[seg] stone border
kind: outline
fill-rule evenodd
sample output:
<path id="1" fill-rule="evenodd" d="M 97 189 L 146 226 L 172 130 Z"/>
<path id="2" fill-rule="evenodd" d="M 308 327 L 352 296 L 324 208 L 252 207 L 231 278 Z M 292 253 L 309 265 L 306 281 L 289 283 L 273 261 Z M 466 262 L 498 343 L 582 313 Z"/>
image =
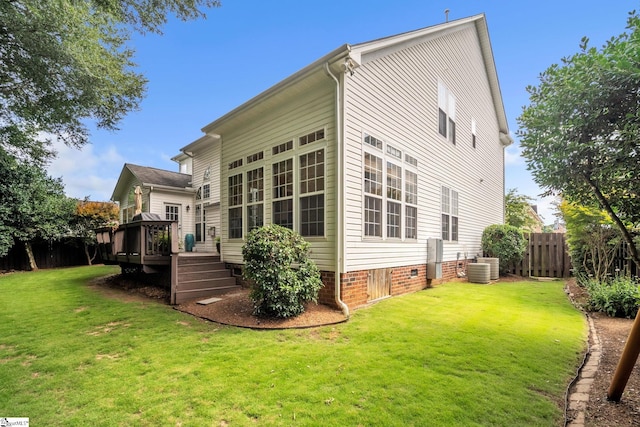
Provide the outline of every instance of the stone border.
<path id="1" fill-rule="evenodd" d="M 565 419 L 565 425 L 569 427 L 585 427 L 585 412 L 589 398 L 589 394 L 597 372 L 602 353 L 602 349 L 593 320 L 589 315 L 585 313 L 589 326 L 589 337 L 591 344 L 588 352 L 586 361 L 580 369 L 577 382 L 571 388 L 571 392 L 568 399 L 569 404 L 568 409 L 572 414 L 572 420 Z"/>

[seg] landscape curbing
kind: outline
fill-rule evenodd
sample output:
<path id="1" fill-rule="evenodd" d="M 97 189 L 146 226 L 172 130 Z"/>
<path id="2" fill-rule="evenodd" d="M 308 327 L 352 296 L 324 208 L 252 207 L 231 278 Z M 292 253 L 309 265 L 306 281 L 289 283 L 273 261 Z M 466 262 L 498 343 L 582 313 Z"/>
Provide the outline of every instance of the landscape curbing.
<path id="1" fill-rule="evenodd" d="M 577 382 L 573 386 L 568 400 L 569 402 L 568 410 L 572 412 L 572 416 L 571 420 L 565 419 L 565 425 L 569 427 L 584 427 L 586 415 L 585 412 L 590 392 L 600 361 L 602 352 L 599 338 L 592 318 L 586 313 L 589 326 L 589 331 L 591 346 L 588 352 L 586 361 L 580 370 Z"/>

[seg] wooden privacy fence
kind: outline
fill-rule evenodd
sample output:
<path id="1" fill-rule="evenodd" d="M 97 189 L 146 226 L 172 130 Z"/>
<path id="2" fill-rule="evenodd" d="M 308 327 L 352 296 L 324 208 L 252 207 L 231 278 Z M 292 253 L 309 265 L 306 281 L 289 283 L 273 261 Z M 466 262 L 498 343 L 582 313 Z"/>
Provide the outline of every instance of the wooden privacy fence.
<path id="1" fill-rule="evenodd" d="M 564 233 L 529 233 L 527 248 L 522 262 L 515 266 L 511 271 L 514 274 L 526 277 L 548 277 L 559 278 L 570 277 L 571 273 L 571 264 Z"/>

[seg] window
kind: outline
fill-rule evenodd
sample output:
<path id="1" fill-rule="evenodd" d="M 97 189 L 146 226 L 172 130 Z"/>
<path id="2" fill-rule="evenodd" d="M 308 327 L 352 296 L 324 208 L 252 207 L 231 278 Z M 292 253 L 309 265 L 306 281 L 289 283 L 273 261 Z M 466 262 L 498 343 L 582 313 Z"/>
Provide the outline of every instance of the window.
<path id="1" fill-rule="evenodd" d="M 412 171 L 417 165 L 417 159 L 408 154 L 403 155 L 402 150 L 368 134 L 364 134 L 363 141 L 363 224 L 365 237 L 376 237 L 390 239 L 417 239 L 417 172 Z"/>
<path id="2" fill-rule="evenodd" d="M 439 132 L 442 136 L 446 137 L 447 135 L 447 117 L 445 112 L 441 109 L 439 109 Z"/>
<path id="3" fill-rule="evenodd" d="M 402 200 L 402 168 L 394 163 L 387 162 L 387 207 L 387 238 L 401 238 L 401 205 L 400 201 Z"/>
<path id="4" fill-rule="evenodd" d="M 274 224 L 293 229 L 293 159 L 289 159 L 273 164 L 272 180 L 273 198 L 272 220 Z"/>
<path id="5" fill-rule="evenodd" d="M 165 219 L 171 221 L 179 221 L 179 212 L 180 206 L 178 205 L 166 204 L 165 207 Z"/>
<path id="6" fill-rule="evenodd" d="M 476 123 L 475 119 L 472 118 L 471 124 L 472 142 L 472 148 L 476 148 Z"/>
<path id="7" fill-rule="evenodd" d="M 369 196 L 365 196 L 364 217 L 365 236 L 369 236 L 382 237 L 382 201 L 381 199 Z"/>
<path id="8" fill-rule="evenodd" d="M 300 232 L 302 236 L 324 236 L 324 182 L 325 174 L 324 170 L 325 160 L 325 151 L 322 149 L 313 151 L 299 156 L 300 206 Z"/>
<path id="9" fill-rule="evenodd" d="M 442 187 L 442 239 L 446 241 L 458 241 L 458 192 L 446 187 Z"/>
<path id="10" fill-rule="evenodd" d="M 263 212 L 264 186 L 263 182 L 264 170 L 262 167 L 247 172 L 247 223 L 248 231 L 258 228 L 264 225 Z"/>
<path id="11" fill-rule="evenodd" d="M 293 140 L 289 140 L 291 141 L 286 142 L 273 147 L 272 149 L 272 153 L 273 155 L 277 155 L 281 153 L 283 153 L 292 149 L 293 147 Z"/>
<path id="12" fill-rule="evenodd" d="M 406 206 L 405 209 L 406 210 L 405 215 L 405 237 L 408 239 L 417 239 L 417 208 L 412 206 Z"/>
<path id="13" fill-rule="evenodd" d="M 455 145 L 456 141 L 456 134 L 455 130 L 456 126 L 456 102 L 454 94 L 440 81 L 438 81 L 438 129 L 440 134 L 446 138 L 453 144 Z"/>
<path id="14" fill-rule="evenodd" d="M 228 199 L 229 211 L 228 226 L 229 238 L 242 238 L 242 225 L 243 181 L 243 174 L 238 174 L 228 177 Z"/>
<path id="15" fill-rule="evenodd" d="M 383 144 L 382 140 L 380 140 L 372 136 L 365 134 L 364 141 L 367 144 L 375 148 L 382 149 L 382 144 Z"/>
<path id="16" fill-rule="evenodd" d="M 208 199 L 210 196 L 210 184 L 204 184 L 202 187 L 202 198 L 204 199 Z"/>
<path id="17" fill-rule="evenodd" d="M 230 163 L 229 164 L 229 168 L 230 170 L 233 169 L 240 167 L 243 165 L 243 159 L 239 159 L 234 161 Z"/>
<path id="18" fill-rule="evenodd" d="M 389 201 L 387 203 L 387 237 L 392 238 L 401 238 L 401 204 Z"/>
<path id="19" fill-rule="evenodd" d="M 299 146 L 303 146 L 319 140 L 324 139 L 325 134 L 324 129 L 321 129 L 303 136 L 299 138 Z"/>
<path id="20" fill-rule="evenodd" d="M 300 198 L 301 226 L 300 233 L 303 236 L 324 236 L 324 194 L 320 194 L 319 195 L 304 197 Z"/>
<path id="21" fill-rule="evenodd" d="M 264 152 L 262 151 L 259 152 L 248 156 L 247 155 L 246 161 L 247 159 L 247 164 L 249 164 L 255 162 L 259 160 L 262 160 L 264 156 Z"/>
<path id="22" fill-rule="evenodd" d="M 387 198 L 395 200 L 402 200 L 402 170 L 401 166 L 396 165 L 390 162 L 387 162 Z"/>
<path id="23" fill-rule="evenodd" d="M 405 238 L 410 239 L 417 239 L 417 205 L 418 201 L 417 196 L 418 189 L 417 178 L 417 173 L 407 170 L 405 172 L 405 204 L 406 202 L 405 211 Z"/>
<path id="24" fill-rule="evenodd" d="M 365 195 L 364 218 L 365 236 L 382 237 L 382 191 L 383 183 L 382 158 L 366 152 L 364 154 L 364 189 Z"/>

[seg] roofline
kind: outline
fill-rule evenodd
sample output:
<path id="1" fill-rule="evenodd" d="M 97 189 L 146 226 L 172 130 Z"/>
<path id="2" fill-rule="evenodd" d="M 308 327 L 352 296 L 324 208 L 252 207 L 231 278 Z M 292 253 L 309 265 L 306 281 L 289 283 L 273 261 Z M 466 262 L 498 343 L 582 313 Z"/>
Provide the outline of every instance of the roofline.
<path id="1" fill-rule="evenodd" d="M 191 157 L 190 153 L 197 149 L 208 142 L 213 142 L 220 137 L 216 135 L 206 134 L 187 145 L 181 148 L 180 151 L 187 156 Z"/>
<path id="2" fill-rule="evenodd" d="M 325 63 L 330 62 L 334 62 L 348 55 L 351 51 L 351 45 L 345 44 L 329 53 L 271 87 L 217 119 L 202 128 L 202 132 L 211 135 L 211 132 L 222 123 L 234 117 L 251 108 L 265 99 L 277 93 L 283 89 L 295 83 L 310 74 L 316 71 L 321 70 Z M 193 143 L 183 148 L 182 150 L 197 142 L 198 140 Z"/>
<path id="3" fill-rule="evenodd" d="M 348 56 L 353 56 L 357 67 L 360 63 L 362 55 L 372 51 L 382 49 L 405 41 L 469 24 L 474 24 L 479 36 L 479 40 L 485 67 L 487 71 L 490 89 L 498 122 L 500 134 L 500 140 L 504 147 L 514 142 L 510 134 L 500 87 L 485 14 L 481 13 L 473 16 L 458 19 L 403 33 L 352 45 L 345 44 L 334 50 L 237 107 L 226 114 L 211 122 L 200 130 L 207 135 L 180 149 L 185 153 L 194 148 L 207 136 L 220 136 L 215 134 L 215 129 L 225 122 L 246 111 L 273 95 L 313 73 L 323 68 L 326 63 L 332 63 Z"/>

